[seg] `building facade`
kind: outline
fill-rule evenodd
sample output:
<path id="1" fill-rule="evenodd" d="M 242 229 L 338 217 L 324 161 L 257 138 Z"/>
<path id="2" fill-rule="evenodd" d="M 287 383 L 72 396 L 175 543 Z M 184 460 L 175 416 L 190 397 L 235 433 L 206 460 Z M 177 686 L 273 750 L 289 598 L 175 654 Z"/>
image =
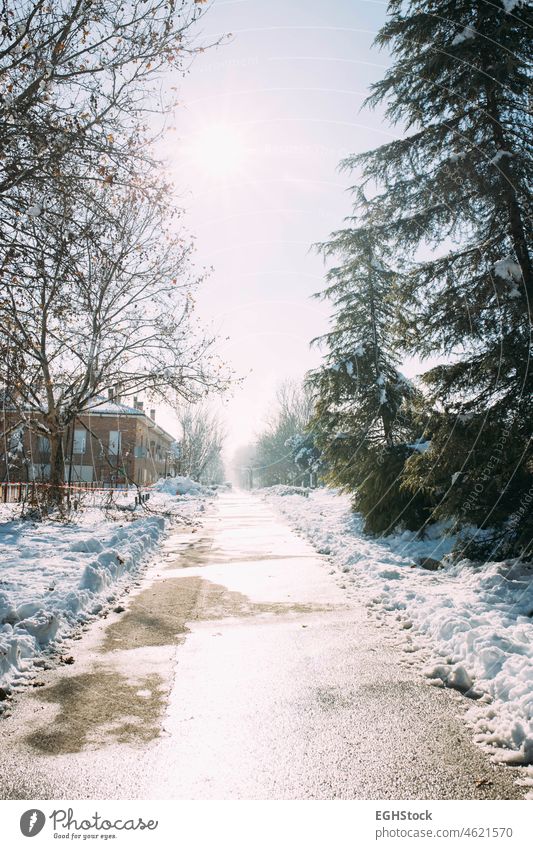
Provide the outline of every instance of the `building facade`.
<path id="1" fill-rule="evenodd" d="M 76 418 L 75 423 L 65 431 L 63 445 L 65 460 L 65 482 L 81 482 L 111 486 L 121 486 L 131 484 L 148 485 L 160 478 L 179 471 L 177 440 L 156 423 L 154 409 L 147 415 L 141 402 L 134 401 L 134 405 L 130 406 L 111 399 L 95 399 L 89 408 Z M 4 437 L 0 450 L 0 474 L 3 481 L 46 481 L 50 472 L 50 447 L 47 438 L 36 433 L 31 412 L 25 418 L 25 424 L 18 424 L 16 412 L 3 412 L 2 428 Z"/>

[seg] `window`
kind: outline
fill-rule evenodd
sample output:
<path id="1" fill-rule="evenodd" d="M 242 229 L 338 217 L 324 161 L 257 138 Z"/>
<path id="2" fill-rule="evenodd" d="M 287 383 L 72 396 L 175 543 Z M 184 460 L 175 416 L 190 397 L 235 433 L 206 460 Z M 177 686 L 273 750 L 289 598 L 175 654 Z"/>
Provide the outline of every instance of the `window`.
<path id="1" fill-rule="evenodd" d="M 71 483 L 82 482 L 93 482 L 93 467 L 89 465 L 73 464 L 71 469 L 67 466 L 65 470 L 65 480 L 68 481 L 70 477 Z"/>
<path id="2" fill-rule="evenodd" d="M 120 431 L 113 431 L 113 430 L 109 432 L 109 453 L 113 455 L 117 455 L 120 453 L 121 443 L 121 435 Z"/>
<path id="3" fill-rule="evenodd" d="M 73 448 L 73 453 L 78 454 L 84 454 L 86 449 L 86 431 L 83 429 L 77 429 L 74 431 Z"/>
<path id="4" fill-rule="evenodd" d="M 12 453 L 19 453 L 23 451 L 23 447 L 24 429 L 22 425 L 11 432 L 9 439 L 9 448 Z"/>
<path id="5" fill-rule="evenodd" d="M 50 442 L 48 437 L 42 436 L 38 436 L 38 451 L 40 454 L 47 455 L 50 453 Z"/>

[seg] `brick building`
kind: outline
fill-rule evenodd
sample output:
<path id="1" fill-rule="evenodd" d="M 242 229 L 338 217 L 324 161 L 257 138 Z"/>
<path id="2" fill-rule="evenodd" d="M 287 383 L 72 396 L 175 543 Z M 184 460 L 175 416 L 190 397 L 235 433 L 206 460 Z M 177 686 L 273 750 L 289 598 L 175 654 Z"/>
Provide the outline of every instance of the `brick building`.
<path id="1" fill-rule="evenodd" d="M 135 399 L 133 407 L 110 399 L 97 398 L 93 401 L 88 409 L 78 416 L 72 426 L 64 434 L 65 481 L 124 485 L 130 483 L 147 485 L 168 474 L 177 474 L 176 439 L 156 423 L 154 409 L 149 415 L 144 411 L 143 404 Z M 0 479 L 9 481 L 46 480 L 49 476 L 50 449 L 47 438 L 36 434 L 31 424 L 31 416 L 24 426 L 18 424 L 15 412 L 3 412 L 2 430 L 6 436 L 0 449 Z"/>

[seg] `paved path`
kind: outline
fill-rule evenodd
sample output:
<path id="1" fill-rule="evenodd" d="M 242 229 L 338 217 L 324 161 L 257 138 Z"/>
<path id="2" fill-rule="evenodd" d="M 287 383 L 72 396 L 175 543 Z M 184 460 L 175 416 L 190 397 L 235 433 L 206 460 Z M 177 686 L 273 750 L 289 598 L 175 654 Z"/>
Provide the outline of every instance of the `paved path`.
<path id="1" fill-rule="evenodd" d="M 76 663 L 43 672 L 42 685 L 20 696 L 11 717 L 1 722 L 0 795 L 4 798 L 383 798 L 423 799 L 520 798 L 524 793 L 513 784 L 513 770 L 494 766 L 473 743 L 460 716 L 465 700 L 455 692 L 429 688 L 414 668 L 405 666 L 395 635 L 374 621 L 354 599 L 348 600 L 329 564 L 284 524 L 260 499 L 233 492 L 219 497 L 202 528 L 194 533 L 176 533 L 167 538 L 162 559 L 129 594 L 125 610 L 93 624 L 71 650 Z"/>

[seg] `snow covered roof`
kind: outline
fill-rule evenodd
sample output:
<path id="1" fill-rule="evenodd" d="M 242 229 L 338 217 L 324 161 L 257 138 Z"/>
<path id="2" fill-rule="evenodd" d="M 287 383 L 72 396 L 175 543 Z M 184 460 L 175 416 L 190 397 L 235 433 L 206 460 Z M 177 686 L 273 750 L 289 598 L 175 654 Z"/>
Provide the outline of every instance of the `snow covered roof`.
<path id="1" fill-rule="evenodd" d="M 83 412 L 86 413 L 97 413 L 103 415 L 134 415 L 141 416 L 145 415 L 144 411 L 135 407 L 131 406 L 102 397 L 98 396 L 90 402 Z"/>
<path id="2" fill-rule="evenodd" d="M 96 396 L 79 415 L 125 416 L 135 416 L 144 417 L 147 421 L 152 429 L 162 436 L 174 442 L 176 441 L 176 437 L 166 431 L 149 416 L 146 411 L 100 396 Z"/>
<path id="3" fill-rule="evenodd" d="M 103 415 L 136 415 L 141 416 L 146 415 L 144 411 L 132 406 L 113 401 L 102 396 L 97 396 L 90 401 L 84 409 L 81 414 L 94 412 Z M 21 408 L 12 402 L 7 393 L 0 393 L 0 399 L 5 410 L 10 410 L 14 411 Z M 27 405 L 23 408 L 29 412 L 38 410 L 37 407 Z"/>

